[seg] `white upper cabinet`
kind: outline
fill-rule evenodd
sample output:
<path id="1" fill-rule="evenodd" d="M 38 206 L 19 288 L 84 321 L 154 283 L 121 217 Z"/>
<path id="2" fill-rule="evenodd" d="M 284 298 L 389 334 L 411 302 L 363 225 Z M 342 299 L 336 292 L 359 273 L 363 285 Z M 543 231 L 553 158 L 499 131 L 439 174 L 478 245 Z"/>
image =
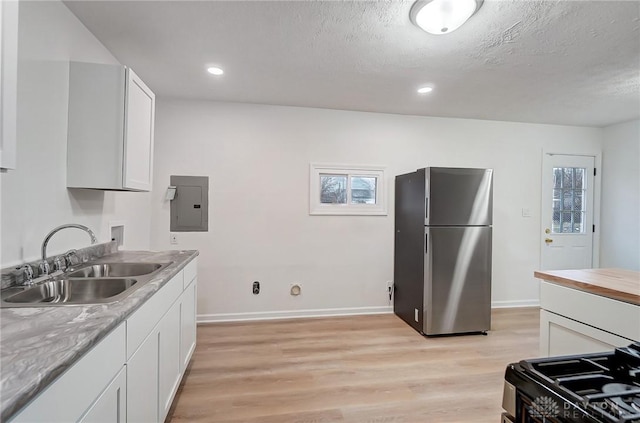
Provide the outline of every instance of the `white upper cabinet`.
<path id="1" fill-rule="evenodd" d="M 153 154 L 154 128 L 155 95 L 130 68 L 127 73 L 126 106 L 126 117 L 124 149 L 124 184 L 126 188 L 147 191 L 151 191 Z"/>
<path id="2" fill-rule="evenodd" d="M 18 53 L 18 25 L 19 1 L 3 0 L 0 3 L 0 169 L 15 169 L 17 144 L 16 135 L 17 119 L 17 75 Z"/>
<path id="3" fill-rule="evenodd" d="M 69 111 L 67 157 L 67 186 L 71 188 L 83 188 L 112 190 L 150 191 L 152 182 L 155 102 L 155 95 L 132 70 L 123 66 L 75 62 L 71 62 L 69 72 Z"/>

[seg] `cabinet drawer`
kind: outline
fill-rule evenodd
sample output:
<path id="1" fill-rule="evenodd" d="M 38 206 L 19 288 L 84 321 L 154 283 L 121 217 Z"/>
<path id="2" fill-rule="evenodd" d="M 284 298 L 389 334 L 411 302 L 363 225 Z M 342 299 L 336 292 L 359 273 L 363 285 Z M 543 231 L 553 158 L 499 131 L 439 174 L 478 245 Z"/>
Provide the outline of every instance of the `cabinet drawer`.
<path id="1" fill-rule="evenodd" d="M 574 289 L 543 281 L 541 285 L 540 295 L 541 299 L 541 308 L 557 314 L 600 329 L 634 341 L 640 341 L 640 306 L 616 300 Z"/>
<path id="2" fill-rule="evenodd" d="M 64 423 L 77 421 L 94 402 L 121 369 L 125 360 L 125 326 L 123 322 L 91 350 L 30 403 L 12 422 L 27 422 L 31 423 L 40 422 L 52 423 L 59 422 Z"/>
<path id="3" fill-rule="evenodd" d="M 127 345 L 126 349 L 127 355 L 128 360 L 138 348 L 154 327 L 175 301 L 181 294 L 183 290 L 183 273 L 182 271 L 175 276 L 132 315 L 127 321 Z"/>
<path id="4" fill-rule="evenodd" d="M 196 276 L 197 274 L 197 257 L 187 264 L 183 270 L 184 275 L 183 288 L 184 289 L 186 289 Z"/>

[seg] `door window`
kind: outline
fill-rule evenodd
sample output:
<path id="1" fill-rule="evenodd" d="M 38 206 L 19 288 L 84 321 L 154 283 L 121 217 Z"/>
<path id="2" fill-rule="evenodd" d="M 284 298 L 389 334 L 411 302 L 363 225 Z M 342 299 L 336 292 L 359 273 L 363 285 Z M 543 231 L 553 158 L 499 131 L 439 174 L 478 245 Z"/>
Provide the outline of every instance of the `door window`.
<path id="1" fill-rule="evenodd" d="M 586 211 L 586 169 L 574 167 L 553 167 L 553 199 L 552 203 L 553 207 L 552 214 L 552 233 L 585 233 Z"/>

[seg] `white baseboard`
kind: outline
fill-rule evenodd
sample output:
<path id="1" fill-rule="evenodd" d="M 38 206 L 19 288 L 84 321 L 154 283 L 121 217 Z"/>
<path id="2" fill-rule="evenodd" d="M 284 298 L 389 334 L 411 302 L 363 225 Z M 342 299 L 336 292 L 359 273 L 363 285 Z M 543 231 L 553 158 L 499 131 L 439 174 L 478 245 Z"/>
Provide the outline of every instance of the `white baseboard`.
<path id="1" fill-rule="evenodd" d="M 368 307 L 346 308 L 296 310 L 257 312 L 235 313 L 205 314 L 198 314 L 197 319 L 197 323 L 229 322 L 242 321 L 269 320 L 299 318 L 324 317 L 356 315 L 379 314 L 384 314 L 393 313 L 393 306 L 381 306 L 379 307 Z"/>
<path id="2" fill-rule="evenodd" d="M 345 308 L 296 310 L 257 312 L 233 313 L 205 314 L 199 314 L 197 317 L 197 323 L 237 322 L 242 321 L 276 320 L 281 319 L 346 316 L 353 315 L 384 314 L 388 314 L 393 313 L 393 306 L 380 306 L 378 307 L 367 307 Z M 539 307 L 539 300 L 517 300 L 515 301 L 496 301 L 492 302 L 492 308 L 512 308 Z"/>
<path id="3" fill-rule="evenodd" d="M 537 299 L 530 300 L 521 300 L 499 301 L 492 301 L 492 308 L 516 308 L 535 307 L 539 307 L 541 302 Z"/>

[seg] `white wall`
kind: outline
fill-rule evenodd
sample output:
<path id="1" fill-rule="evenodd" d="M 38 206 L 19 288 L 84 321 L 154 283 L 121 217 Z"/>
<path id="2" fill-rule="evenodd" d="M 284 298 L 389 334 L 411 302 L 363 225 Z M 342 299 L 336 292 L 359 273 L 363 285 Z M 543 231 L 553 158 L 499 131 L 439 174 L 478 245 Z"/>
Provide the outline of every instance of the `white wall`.
<path id="1" fill-rule="evenodd" d="M 387 310 L 386 286 L 393 277 L 393 176 L 427 166 L 491 167 L 495 169 L 494 212 L 493 297 L 495 305 L 537 304 L 539 286 L 532 273 L 539 267 L 541 165 L 542 149 L 598 155 L 601 149 L 601 129 L 470 120 L 434 118 L 275 106 L 171 100 L 159 100 L 157 107 L 154 190 L 153 194 L 151 244 L 155 249 L 192 248 L 200 249 L 198 312 L 202 319 L 217 319 L 322 313 L 299 310 L 321 310 L 325 313 Z M 387 165 L 389 216 L 308 216 L 309 162 Z M 169 245 L 169 203 L 163 200 L 170 174 L 210 176 L 210 229 L 208 233 L 178 233 L 178 246 Z M 289 295 L 289 285 L 303 283 L 302 295 L 296 298 Z M 260 296 L 251 295 L 251 283 L 257 279 L 263 284 Z M 532 209 L 533 217 L 522 218 L 522 208 Z"/>
<path id="2" fill-rule="evenodd" d="M 616 267 L 636 270 L 640 271 L 640 119 L 604 128 L 603 145 L 602 202 L 601 259 L 601 267 Z"/>
<path id="3" fill-rule="evenodd" d="M 68 60 L 104 63 L 118 63 L 105 47 L 92 35 L 62 3 L 57 1 L 37 2 L 22 1 L 20 5 L 19 36 L 18 132 L 18 169 L 0 176 L 2 203 L 2 267 L 34 259 L 40 256 L 40 245 L 45 235 L 57 225 L 72 222 L 85 224 L 94 230 L 101 241 L 109 240 L 108 225 L 110 220 L 122 220 L 126 222 L 125 234 L 126 248 L 149 249 L 149 235 L 150 193 L 108 193 L 86 190 L 67 190 L 66 185 L 66 148 L 67 128 Z M 54 253 L 89 245 L 89 240 L 86 234 L 76 230 L 66 230 L 55 236 L 49 246 L 49 252 Z"/>

